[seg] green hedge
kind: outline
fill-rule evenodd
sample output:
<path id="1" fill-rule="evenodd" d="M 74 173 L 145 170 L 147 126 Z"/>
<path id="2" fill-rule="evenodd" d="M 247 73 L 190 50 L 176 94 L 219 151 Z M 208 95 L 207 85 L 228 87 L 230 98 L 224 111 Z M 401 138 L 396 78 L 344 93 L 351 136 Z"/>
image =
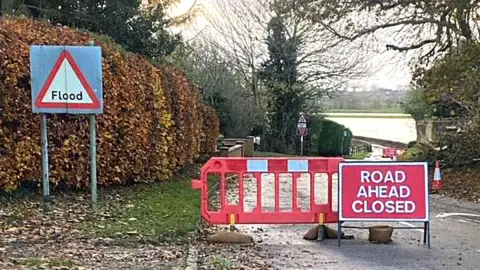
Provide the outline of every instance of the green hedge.
<path id="1" fill-rule="evenodd" d="M 306 139 L 305 154 L 309 156 L 317 156 L 318 154 L 319 145 L 321 141 L 322 124 L 321 118 L 317 117 L 312 118 L 306 117 L 308 128 L 309 133 Z"/>
<path id="2" fill-rule="evenodd" d="M 352 132 L 344 126 L 333 121 L 324 119 L 317 116 L 315 116 L 308 119 L 309 135 L 307 139 L 306 149 L 305 153 L 310 156 L 324 156 L 328 157 L 345 155 L 349 155 L 352 139 Z M 344 138 L 344 131 L 346 131 L 346 135 Z"/>

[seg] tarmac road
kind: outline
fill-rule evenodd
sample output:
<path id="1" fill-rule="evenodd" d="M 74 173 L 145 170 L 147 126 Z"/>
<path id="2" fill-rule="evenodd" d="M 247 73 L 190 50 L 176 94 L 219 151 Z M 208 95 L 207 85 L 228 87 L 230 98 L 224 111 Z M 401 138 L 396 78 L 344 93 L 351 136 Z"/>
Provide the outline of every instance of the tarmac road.
<path id="1" fill-rule="evenodd" d="M 258 244 L 267 252 L 268 262 L 276 269 L 371 269 L 480 269 L 480 204 L 457 201 L 453 199 L 435 195 L 431 195 L 430 200 L 431 226 L 431 250 L 423 245 L 423 230 L 419 229 L 403 230 L 395 230 L 392 237 L 393 242 L 387 245 L 371 244 L 368 240 L 368 230 L 350 229 L 343 230 L 348 235 L 354 235 L 355 240 L 342 240 L 342 246 L 338 247 L 337 240 L 311 241 L 303 240 L 303 235 L 313 226 L 299 225 L 288 225 L 280 226 L 264 225 L 260 226 L 238 225 L 237 228 L 253 236 Z M 262 187 L 262 198 L 266 198 L 267 202 L 261 202 L 268 207 L 274 207 L 268 201 L 274 190 Z M 422 226 L 424 223 L 380 223 L 384 225 L 401 226 Z M 246 197 L 245 209 L 252 208 L 256 205 L 255 199 L 256 195 L 252 194 L 251 200 Z M 368 160 L 381 160 L 381 147 L 375 147 L 374 155 Z M 374 224 L 370 223 L 345 223 L 345 225 L 368 226 Z M 336 224 L 330 224 L 332 228 L 336 228 Z M 251 187 L 256 186 L 252 182 Z M 250 188 L 246 185 L 246 191 Z"/>
<path id="2" fill-rule="evenodd" d="M 312 241 L 303 240 L 303 235 L 313 226 L 297 225 L 273 226 L 236 226 L 242 231 L 249 233 L 269 255 L 269 261 L 275 269 L 417 269 L 480 269 L 480 206 L 469 203 L 463 203 L 447 198 L 431 196 L 431 249 L 426 248 L 422 243 L 423 232 L 417 229 L 407 230 L 395 230 L 393 236 L 393 243 L 386 245 L 371 244 L 368 240 L 368 230 L 347 229 L 343 230 L 347 235 L 351 234 L 355 235 L 355 240 L 342 240 L 342 244 L 339 248 L 336 240 Z M 449 214 L 462 213 L 473 214 L 472 216 L 448 215 Z M 348 224 L 351 225 L 369 226 L 367 223 Z M 409 226 L 406 224 L 391 223 L 390 225 L 403 226 Z M 332 224 L 331 228 L 336 228 L 336 224 Z"/>

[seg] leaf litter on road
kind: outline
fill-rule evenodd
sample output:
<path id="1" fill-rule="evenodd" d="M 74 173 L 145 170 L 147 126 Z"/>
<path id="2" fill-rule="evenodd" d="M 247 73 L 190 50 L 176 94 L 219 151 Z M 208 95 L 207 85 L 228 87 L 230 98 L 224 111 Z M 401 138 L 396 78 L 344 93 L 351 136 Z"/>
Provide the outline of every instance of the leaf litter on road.
<path id="1" fill-rule="evenodd" d="M 216 269 L 242 269 L 246 270 L 255 269 L 270 269 L 270 265 L 268 261 L 269 254 L 260 246 L 255 243 L 245 244 L 214 244 L 206 241 L 207 235 L 211 235 L 218 232 L 229 230 L 228 226 L 208 226 L 206 222 L 201 222 L 197 229 L 198 234 L 191 245 L 195 247 L 198 251 L 197 265 L 199 269 L 205 270 Z M 220 205 L 219 197 L 218 179 L 213 179 L 209 185 L 209 190 L 214 193 L 209 197 L 209 208 L 213 207 L 218 209 Z M 238 181 L 233 177 L 228 179 L 228 187 L 227 196 L 232 197 L 232 191 L 238 188 Z"/>

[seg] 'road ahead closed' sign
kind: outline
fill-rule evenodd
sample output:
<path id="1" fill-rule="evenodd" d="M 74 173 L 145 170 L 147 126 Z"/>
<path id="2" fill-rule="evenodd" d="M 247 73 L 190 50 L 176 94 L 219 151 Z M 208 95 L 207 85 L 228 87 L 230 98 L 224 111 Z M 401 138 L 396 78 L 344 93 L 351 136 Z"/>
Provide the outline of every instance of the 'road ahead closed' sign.
<path id="1" fill-rule="evenodd" d="M 428 172 L 426 163 L 405 163 L 400 162 L 378 163 L 369 163 L 360 162 L 356 163 L 341 163 L 339 169 L 339 220 L 344 221 L 429 221 L 428 204 Z"/>

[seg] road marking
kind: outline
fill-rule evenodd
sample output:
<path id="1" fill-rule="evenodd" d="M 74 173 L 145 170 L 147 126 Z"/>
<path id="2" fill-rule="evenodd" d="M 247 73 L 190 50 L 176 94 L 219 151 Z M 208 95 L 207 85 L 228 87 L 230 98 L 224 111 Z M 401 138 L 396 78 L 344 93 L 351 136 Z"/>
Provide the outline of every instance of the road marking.
<path id="1" fill-rule="evenodd" d="M 463 223 L 473 223 L 471 222 L 466 220 L 460 219 L 459 218 L 458 222 Z"/>
<path id="2" fill-rule="evenodd" d="M 480 250 L 476 250 L 476 251 L 480 253 Z"/>
<path id="3" fill-rule="evenodd" d="M 406 222 L 400 222 L 401 224 L 411 227 L 417 227 L 419 226 Z M 420 232 L 424 233 L 424 230 L 422 229 L 415 228 L 417 229 L 414 229 Z"/>
<path id="4" fill-rule="evenodd" d="M 475 217 L 479 217 L 480 219 L 480 215 L 476 214 L 464 213 L 441 213 L 443 214 L 439 214 L 434 217 L 439 218 L 444 218 L 452 216 L 464 216 Z"/>

